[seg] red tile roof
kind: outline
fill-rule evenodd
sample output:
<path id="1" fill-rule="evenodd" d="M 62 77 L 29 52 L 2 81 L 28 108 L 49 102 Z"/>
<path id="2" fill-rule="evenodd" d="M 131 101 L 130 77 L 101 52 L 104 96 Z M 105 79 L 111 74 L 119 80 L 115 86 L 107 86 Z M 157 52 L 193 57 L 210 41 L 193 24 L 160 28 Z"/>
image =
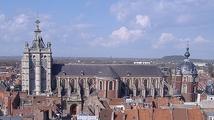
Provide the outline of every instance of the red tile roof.
<path id="1" fill-rule="evenodd" d="M 109 104 L 110 105 L 121 105 L 126 101 L 124 99 L 120 98 L 112 98 L 114 99 L 110 99 Z"/>
<path id="2" fill-rule="evenodd" d="M 172 112 L 173 120 L 188 120 L 188 115 L 187 117 L 188 113 L 187 115 L 187 109 L 183 108 L 176 108 L 172 110 Z"/>
<path id="3" fill-rule="evenodd" d="M 154 118 L 153 120 L 172 120 L 172 116 L 170 110 L 168 109 L 154 109 L 153 119 Z"/>
<path id="4" fill-rule="evenodd" d="M 136 109 L 128 109 L 130 110 L 125 110 L 125 112 L 126 120 L 138 120 L 138 110 Z"/>
<path id="5" fill-rule="evenodd" d="M 152 109 L 139 109 L 139 120 L 152 120 L 152 113 L 153 113 Z"/>
<path id="6" fill-rule="evenodd" d="M 203 115 L 199 108 L 192 108 L 194 109 L 189 109 L 187 110 L 188 114 L 188 120 L 203 120 Z"/>

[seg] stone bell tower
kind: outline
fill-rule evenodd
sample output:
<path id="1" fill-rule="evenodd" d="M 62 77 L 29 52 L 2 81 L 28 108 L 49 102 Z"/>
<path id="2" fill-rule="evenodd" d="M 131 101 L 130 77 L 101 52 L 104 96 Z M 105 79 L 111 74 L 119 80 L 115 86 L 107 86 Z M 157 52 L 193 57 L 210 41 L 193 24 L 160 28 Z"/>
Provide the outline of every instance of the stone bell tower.
<path id="1" fill-rule="evenodd" d="M 36 28 L 34 32 L 35 34 L 35 36 L 31 46 L 30 47 L 28 43 L 25 44 L 24 53 L 24 54 L 21 61 L 22 81 L 22 91 L 24 91 L 28 92 L 29 95 L 45 95 L 50 94 L 51 90 L 51 73 L 52 59 L 51 44 L 49 41 L 46 46 L 45 43 L 43 41 L 41 34 L 40 26 L 39 25 L 40 21 L 38 19 L 35 21 L 36 27 Z"/>

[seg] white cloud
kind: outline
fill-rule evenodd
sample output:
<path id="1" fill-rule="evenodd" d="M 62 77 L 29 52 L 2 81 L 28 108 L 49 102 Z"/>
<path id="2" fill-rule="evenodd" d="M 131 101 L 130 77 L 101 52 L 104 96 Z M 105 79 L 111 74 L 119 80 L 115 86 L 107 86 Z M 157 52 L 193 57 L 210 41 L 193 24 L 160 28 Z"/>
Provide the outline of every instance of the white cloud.
<path id="1" fill-rule="evenodd" d="M 141 30 L 130 30 L 126 27 L 122 26 L 124 27 L 122 27 L 117 30 L 113 31 L 111 35 L 110 34 L 110 38 L 120 40 L 121 42 L 124 41 L 128 42 L 129 41 L 133 41 L 137 39 L 138 38 L 143 34 Z"/>
<path id="2" fill-rule="evenodd" d="M 71 42 L 73 46 L 81 44 L 87 44 L 85 43 L 87 42 L 83 43 L 83 39 L 86 40 L 91 39 L 91 37 L 93 37 L 89 31 L 88 27 L 89 28 L 93 27 L 92 24 L 82 23 L 80 22 L 76 24 L 76 23 L 67 24 L 61 25 L 60 26 L 56 23 L 53 20 L 50 16 L 51 15 L 43 14 L 39 16 L 40 22 L 41 20 L 40 27 L 42 31 L 42 35 L 45 43 L 49 41 L 54 43 L 52 44 L 59 44 L 57 43 L 66 44 L 71 44 Z M 34 32 L 35 27 L 34 22 L 36 18 L 35 16 L 34 18 L 34 14 L 28 14 L 22 13 L 11 17 L 9 17 L 4 14 L 0 14 L 0 20 L 1 24 L 0 25 L 0 39 L 3 44 L 7 44 L 13 42 L 19 43 L 24 45 L 25 40 L 26 41 L 30 43 L 32 42 L 34 35 L 33 30 Z M 22 47 L 24 46 L 20 46 L 20 50 Z"/>
<path id="3" fill-rule="evenodd" d="M 118 29 L 113 31 L 109 36 L 105 38 L 101 37 L 95 39 L 91 44 L 92 46 L 101 45 L 99 46 L 109 47 L 113 47 L 123 44 L 125 44 L 133 42 L 136 40 L 137 40 L 143 36 L 143 31 L 139 29 L 129 30 L 127 27 L 123 26 Z"/>
<path id="4" fill-rule="evenodd" d="M 153 44 L 153 48 L 157 49 L 165 47 L 169 45 L 174 48 L 185 48 L 187 46 L 187 42 L 189 42 L 190 45 L 195 46 L 209 43 L 209 40 L 205 39 L 203 36 L 199 35 L 195 37 L 191 38 L 182 38 L 176 37 L 171 33 L 162 33 L 159 38 L 158 41 L 157 40 L 155 44 Z"/>
<path id="5" fill-rule="evenodd" d="M 176 20 L 177 23 L 181 24 L 188 23 L 192 20 L 192 16 L 191 15 L 181 14 L 183 15 L 179 15 Z"/>
<path id="6" fill-rule="evenodd" d="M 120 28 L 119 29 L 112 32 L 111 37 L 115 39 L 127 40 L 130 39 L 130 35 L 131 35 L 130 31 L 125 27 L 124 26 Z"/>
<path id="7" fill-rule="evenodd" d="M 167 44 L 168 44 L 176 40 L 173 34 L 171 33 L 162 33 L 159 39 L 156 44 L 153 45 L 153 48 L 160 48 L 166 45 Z"/>
<path id="8" fill-rule="evenodd" d="M 0 14 L 0 22 L 4 21 L 5 19 L 5 15 L 4 14 Z"/>
<path id="9" fill-rule="evenodd" d="M 203 36 L 199 35 L 195 38 L 194 38 L 193 42 L 196 44 L 201 44 L 209 42 L 210 41 L 206 40 Z"/>
<path id="10" fill-rule="evenodd" d="M 117 20 L 121 21 L 126 18 L 129 14 L 129 10 L 126 8 L 127 4 L 126 3 L 128 2 L 118 2 L 117 4 L 113 4 L 110 9 L 112 13 L 116 15 Z"/>
<path id="11" fill-rule="evenodd" d="M 151 22 L 149 17 L 147 16 L 140 15 L 136 15 L 136 24 L 140 25 L 141 27 L 146 28 L 151 26 Z"/>
<path id="12" fill-rule="evenodd" d="M 1 23 L 0 28 L 0 32 L 1 40 L 5 42 L 13 42 L 11 41 L 16 42 L 21 40 L 23 39 L 21 39 L 23 35 L 20 35 L 24 33 L 23 32 L 27 32 L 27 33 L 24 34 L 26 34 L 29 32 L 27 31 L 29 24 L 29 16 L 28 16 L 24 14 L 20 14 L 12 18 L 10 18 L 6 17 L 3 13 L 2 15 L 1 13 L 0 18 Z"/>
<path id="13" fill-rule="evenodd" d="M 95 40 L 90 44 L 93 46 L 99 45 L 102 46 L 107 47 L 118 46 L 122 44 L 126 44 L 128 43 L 135 42 L 137 40 L 143 39 L 143 36 L 146 30 L 151 26 L 151 22 L 149 16 L 139 14 L 135 16 L 135 17 L 132 21 L 134 21 L 132 25 L 131 21 L 130 24 L 129 23 L 127 28 L 127 26 L 121 26 L 121 27 L 117 29 L 112 31 L 111 34 L 106 37 L 99 37 L 95 38 Z"/>
<path id="14" fill-rule="evenodd" d="M 73 28 L 80 29 L 85 29 L 93 27 L 93 25 L 92 24 L 82 23 L 78 23 L 74 25 L 73 24 Z"/>

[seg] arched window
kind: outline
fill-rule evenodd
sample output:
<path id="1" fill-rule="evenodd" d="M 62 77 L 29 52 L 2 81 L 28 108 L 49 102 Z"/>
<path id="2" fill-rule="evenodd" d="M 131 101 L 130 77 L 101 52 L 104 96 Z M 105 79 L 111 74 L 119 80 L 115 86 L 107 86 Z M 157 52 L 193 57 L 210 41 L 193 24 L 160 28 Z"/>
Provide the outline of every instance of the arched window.
<path id="1" fill-rule="evenodd" d="M 65 86 L 65 79 L 62 79 L 60 85 L 60 86 L 64 88 Z"/>
<path id="2" fill-rule="evenodd" d="M 147 78 L 146 80 L 145 78 L 144 83 L 145 88 L 147 88 Z"/>
<path id="3" fill-rule="evenodd" d="M 126 81 L 126 85 L 129 86 L 130 84 L 130 80 L 128 78 Z"/>
<path id="4" fill-rule="evenodd" d="M 113 90 L 113 84 L 111 80 L 109 83 L 109 90 Z"/>
<path id="5" fill-rule="evenodd" d="M 74 104 L 70 106 L 70 114 L 72 115 L 76 115 L 77 111 L 77 104 Z"/>
<path id="6" fill-rule="evenodd" d="M 100 90 L 102 90 L 102 81 L 100 81 Z"/>

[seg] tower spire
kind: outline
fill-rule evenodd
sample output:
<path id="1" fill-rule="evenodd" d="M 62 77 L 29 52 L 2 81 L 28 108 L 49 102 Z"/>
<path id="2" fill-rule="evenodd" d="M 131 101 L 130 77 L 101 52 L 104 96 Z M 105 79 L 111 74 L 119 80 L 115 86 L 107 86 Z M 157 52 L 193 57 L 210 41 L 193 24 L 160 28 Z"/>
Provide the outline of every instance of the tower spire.
<path id="1" fill-rule="evenodd" d="M 41 34 L 40 25 L 40 21 L 38 17 L 37 18 L 35 22 L 35 30 L 34 31 L 35 35 L 33 43 L 33 47 L 36 48 L 44 48 L 45 46 L 42 39 Z"/>
<path id="2" fill-rule="evenodd" d="M 40 21 L 38 17 L 36 21 L 35 20 L 36 26 L 36 28 L 34 32 L 37 34 L 41 33 L 40 26 L 39 27 Z"/>
<path id="3" fill-rule="evenodd" d="M 189 47 L 189 41 L 187 41 L 187 45 L 185 54 L 184 55 L 186 58 L 187 60 L 190 56 Z"/>

